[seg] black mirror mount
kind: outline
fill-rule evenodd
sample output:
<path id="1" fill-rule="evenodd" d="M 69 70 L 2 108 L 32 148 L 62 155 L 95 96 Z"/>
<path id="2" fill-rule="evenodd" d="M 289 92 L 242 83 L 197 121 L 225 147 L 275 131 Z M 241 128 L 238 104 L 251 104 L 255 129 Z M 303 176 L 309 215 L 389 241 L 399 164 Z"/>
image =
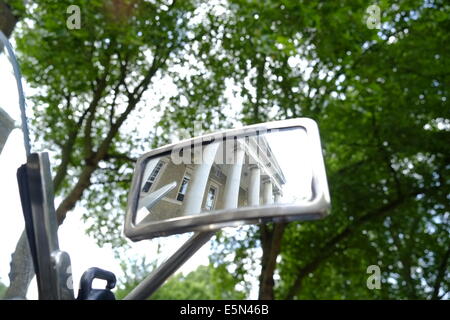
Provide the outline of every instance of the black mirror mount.
<path id="1" fill-rule="evenodd" d="M 57 231 L 58 227 L 54 205 L 53 183 L 51 177 L 48 153 L 33 153 L 27 158 L 27 163 L 21 166 L 18 170 L 17 175 L 26 231 L 38 284 L 39 299 L 48 300 L 73 300 L 74 296 L 72 278 L 70 256 L 65 252 L 60 250 L 59 247 Z"/>

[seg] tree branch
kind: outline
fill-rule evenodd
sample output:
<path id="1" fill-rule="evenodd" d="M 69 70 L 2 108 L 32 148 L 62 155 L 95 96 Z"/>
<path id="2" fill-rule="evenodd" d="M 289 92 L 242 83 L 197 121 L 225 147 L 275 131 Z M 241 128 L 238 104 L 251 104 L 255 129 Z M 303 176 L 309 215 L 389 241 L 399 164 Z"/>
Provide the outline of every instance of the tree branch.
<path id="1" fill-rule="evenodd" d="M 411 245 L 406 245 L 405 251 L 402 255 L 402 247 L 404 247 L 401 242 L 399 235 L 396 231 L 398 227 L 389 228 L 391 235 L 398 252 L 400 253 L 399 259 L 402 264 L 401 273 L 406 282 L 409 293 L 409 298 L 414 300 L 418 298 L 417 295 L 414 283 L 414 279 L 412 278 L 411 271 L 412 266 L 410 253 L 412 249 Z M 414 233 L 411 233 L 411 238 L 413 239 L 415 238 Z M 414 229 L 411 231 L 413 232 L 416 230 Z"/>
<path id="2" fill-rule="evenodd" d="M 123 62 L 120 56 L 120 52 L 116 52 L 119 58 L 120 70 L 119 78 L 117 84 L 114 89 L 114 95 L 113 100 L 111 104 L 110 117 L 110 126 L 112 126 L 114 122 L 115 112 L 116 101 L 120 91 L 120 86 L 123 85 L 127 94 L 129 95 L 130 93 L 126 84 L 125 79 L 127 74 L 128 66 L 128 60 L 127 56 L 126 56 L 124 61 Z"/>
<path id="3" fill-rule="evenodd" d="M 71 191 L 58 207 L 56 213 L 59 225 L 63 222 L 66 216 L 67 212 L 71 210 L 79 199 L 81 199 L 83 193 L 91 184 L 91 178 L 97 167 L 99 162 L 105 159 L 108 154 L 109 149 L 114 138 L 132 110 L 134 110 L 143 93 L 147 88 L 152 78 L 156 73 L 161 64 L 161 60 L 158 59 L 159 63 L 154 59 L 151 68 L 140 84 L 135 89 L 132 96 L 130 96 L 126 110 L 121 114 L 115 123 L 111 126 L 107 135 L 100 145 L 96 152 L 93 153 L 80 175 L 78 181 Z M 93 113 L 95 109 L 95 104 L 91 103 L 92 110 L 91 113 Z M 169 54 L 163 59 L 164 63 L 168 57 Z M 101 96 L 97 96 L 99 101 Z M 95 96 L 93 102 L 96 101 Z"/>
<path id="4" fill-rule="evenodd" d="M 274 300 L 274 281 L 273 277 L 276 267 L 276 260 L 280 252 L 282 239 L 286 224 L 284 223 L 275 223 L 272 230 L 268 230 L 268 226 L 262 225 L 261 228 L 261 238 L 263 253 L 261 264 L 262 266 L 260 278 L 259 300 Z"/>
<path id="5" fill-rule="evenodd" d="M 443 257 L 439 267 L 438 269 L 438 273 L 433 288 L 433 293 L 431 297 L 432 300 L 436 300 L 442 298 L 440 297 L 439 296 L 439 292 L 441 285 L 441 284 L 445 277 L 448 270 L 447 271 L 447 266 L 450 255 L 450 248 L 448 248 Z"/>
<path id="6" fill-rule="evenodd" d="M 108 152 L 104 159 L 102 160 L 107 160 L 114 159 L 123 160 L 129 162 L 134 163 L 138 160 L 135 158 L 129 157 L 128 155 L 121 153 L 116 153 Z"/>
<path id="7" fill-rule="evenodd" d="M 107 73 L 105 72 L 104 76 L 96 81 L 97 85 L 95 86 L 93 98 L 89 106 L 88 111 L 89 116 L 88 117 L 84 129 L 84 140 L 85 138 L 84 147 L 84 155 L 86 162 L 89 162 L 94 152 L 93 150 L 92 127 L 93 122 L 95 117 L 96 110 L 99 104 L 100 99 L 102 98 L 103 92 L 106 87 L 107 82 L 106 81 Z"/>
<path id="8" fill-rule="evenodd" d="M 147 74 L 143 79 L 134 89 L 132 93 L 128 95 L 129 100 L 132 101 L 138 101 L 147 88 L 150 83 L 151 80 L 156 73 L 159 68 L 164 64 L 168 58 L 171 51 L 172 47 L 167 50 L 167 51 L 165 55 L 157 56 L 156 54 L 154 58 Z M 160 49 L 162 45 L 162 44 L 156 48 Z"/>
<path id="9" fill-rule="evenodd" d="M 305 265 L 299 268 L 296 277 L 285 298 L 291 300 L 297 295 L 304 277 L 315 270 L 328 258 L 334 253 L 336 252 L 336 245 L 349 237 L 363 225 L 371 221 L 384 216 L 396 209 L 419 194 L 424 193 L 424 190 L 421 190 L 409 193 L 395 199 L 390 202 L 363 215 L 358 218 L 339 233 L 337 234 L 317 250 L 317 256 Z"/>
<path id="10" fill-rule="evenodd" d="M 3 1 L 0 0 L 0 31 L 2 31 L 8 39 L 10 37 L 15 26 L 18 21 L 18 18 L 14 16 L 9 5 Z M 0 44 L 0 53 L 1 53 L 3 49 L 3 45 L 1 42 Z"/>
<path id="11" fill-rule="evenodd" d="M 58 144 L 61 148 L 62 155 L 61 156 L 61 162 L 58 168 L 55 176 L 53 179 L 54 190 L 56 194 L 61 186 L 67 174 L 68 166 L 71 160 L 72 151 L 77 137 L 81 127 L 87 114 L 91 111 L 92 107 L 88 107 L 83 113 L 74 126 L 70 127 L 70 132 L 66 141 L 64 144 Z"/>
<path id="12" fill-rule="evenodd" d="M 126 182 L 127 183 L 131 183 L 131 178 L 127 179 L 111 180 L 105 181 L 101 181 L 93 183 L 91 184 L 94 185 L 111 185 L 113 183 L 122 183 Z"/>

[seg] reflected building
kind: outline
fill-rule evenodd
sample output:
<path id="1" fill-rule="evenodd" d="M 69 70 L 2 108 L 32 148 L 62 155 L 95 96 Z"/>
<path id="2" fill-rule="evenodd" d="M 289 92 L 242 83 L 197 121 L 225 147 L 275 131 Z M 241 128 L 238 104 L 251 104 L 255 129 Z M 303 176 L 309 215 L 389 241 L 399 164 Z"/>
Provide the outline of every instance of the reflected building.
<path id="1" fill-rule="evenodd" d="M 142 182 L 139 208 L 146 214 L 151 213 L 145 220 L 153 221 L 208 212 L 216 210 L 277 203 L 281 200 L 283 186 L 287 181 L 265 137 L 261 135 L 228 140 L 203 145 L 201 152 L 195 152 L 189 148 L 181 151 L 189 153 L 188 161 L 176 165 L 173 160 L 173 154 L 165 157 L 151 159 L 146 167 Z M 164 193 L 156 202 L 155 198 L 163 193 Z M 201 155 L 201 159 L 195 155 Z"/>

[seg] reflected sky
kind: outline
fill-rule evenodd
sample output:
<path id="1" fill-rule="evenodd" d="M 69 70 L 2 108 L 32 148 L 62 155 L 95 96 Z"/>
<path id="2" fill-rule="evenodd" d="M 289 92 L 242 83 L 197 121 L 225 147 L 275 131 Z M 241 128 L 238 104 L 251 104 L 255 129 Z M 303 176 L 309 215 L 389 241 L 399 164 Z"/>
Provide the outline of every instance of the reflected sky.
<path id="1" fill-rule="evenodd" d="M 306 200 L 312 197 L 311 183 L 312 179 L 312 166 L 310 158 L 310 147 L 306 131 L 302 129 L 298 128 L 299 129 L 283 130 L 274 131 L 265 135 L 266 138 L 286 178 L 286 182 L 283 188 L 283 194 L 281 199 L 282 203 L 293 203 Z"/>

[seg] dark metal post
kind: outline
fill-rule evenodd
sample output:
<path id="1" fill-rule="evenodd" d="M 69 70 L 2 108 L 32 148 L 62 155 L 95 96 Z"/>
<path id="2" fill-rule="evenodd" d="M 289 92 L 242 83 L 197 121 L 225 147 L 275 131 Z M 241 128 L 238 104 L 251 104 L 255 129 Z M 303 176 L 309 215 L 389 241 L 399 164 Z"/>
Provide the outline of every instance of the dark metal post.
<path id="1" fill-rule="evenodd" d="M 31 252 L 36 273 L 39 293 L 39 299 L 48 300 L 69 300 L 74 299 L 70 258 L 67 253 L 59 250 L 59 246 L 57 232 L 58 227 L 54 205 L 54 201 L 53 184 L 51 178 L 49 158 L 47 153 L 33 153 L 28 158 L 26 164 L 20 167 L 17 174 L 22 205 L 25 220 L 25 224 Z"/>

